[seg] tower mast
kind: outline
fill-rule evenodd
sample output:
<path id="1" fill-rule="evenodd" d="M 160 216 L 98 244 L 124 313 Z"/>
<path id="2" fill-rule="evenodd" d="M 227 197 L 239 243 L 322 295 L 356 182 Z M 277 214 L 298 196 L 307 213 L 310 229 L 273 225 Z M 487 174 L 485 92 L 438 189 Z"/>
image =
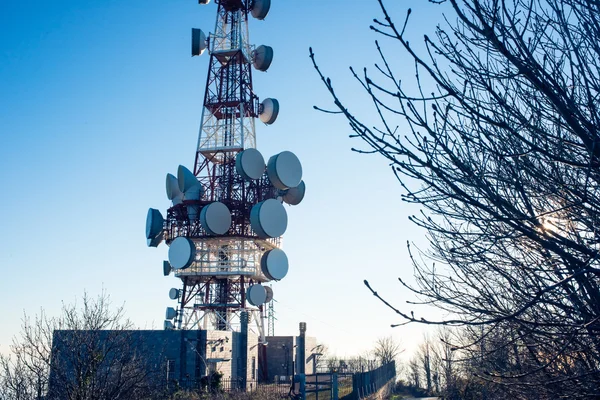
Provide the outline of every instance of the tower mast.
<path id="1" fill-rule="evenodd" d="M 305 189 L 300 162 L 292 152 L 284 151 L 270 158 L 267 165 L 256 147 L 255 118 L 270 126 L 276 119 L 280 107 L 276 99 L 267 98 L 260 103 L 252 85 L 252 67 L 260 71 L 267 71 L 273 58 L 273 48 L 264 45 L 256 47 L 249 45 L 248 16 L 263 20 L 270 9 L 270 0 L 218 0 L 215 31 L 207 37 L 200 29 L 192 29 L 192 55 L 200 55 L 207 49 L 210 56 L 206 86 L 193 172 L 180 165 L 176 176 L 167 173 L 166 185 L 167 196 L 173 202 L 164 219 L 158 210 L 149 209 L 146 231 L 149 246 L 156 247 L 164 240 L 169 246 L 169 261 L 164 263 L 164 274 L 180 278 L 183 287 L 170 289 L 169 297 L 177 302 L 177 307 L 167 307 L 165 329 L 184 329 L 239 330 L 241 312 L 247 311 L 256 324 L 259 333 L 264 342 L 264 308 L 273 298 L 272 288 L 262 283 L 282 279 L 288 272 L 288 256 L 280 249 L 281 237 L 287 227 L 287 213 L 282 203 L 296 205 L 303 199 Z"/>

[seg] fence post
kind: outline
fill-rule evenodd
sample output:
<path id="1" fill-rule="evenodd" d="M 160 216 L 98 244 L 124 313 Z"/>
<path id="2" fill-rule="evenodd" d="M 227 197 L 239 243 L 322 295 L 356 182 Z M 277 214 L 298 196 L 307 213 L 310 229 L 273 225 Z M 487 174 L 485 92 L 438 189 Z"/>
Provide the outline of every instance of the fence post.
<path id="1" fill-rule="evenodd" d="M 333 399 L 331 400 L 337 400 L 339 399 L 338 388 L 338 376 L 337 372 L 333 372 L 331 376 L 332 394 L 331 398 Z"/>
<path id="2" fill-rule="evenodd" d="M 299 383 L 300 397 L 301 400 L 306 400 L 306 378 L 305 374 L 301 374 L 297 375 Z"/>
<path id="3" fill-rule="evenodd" d="M 241 327 L 239 335 L 239 355 L 237 369 L 237 374 L 239 386 L 241 386 L 237 389 L 246 392 L 247 377 L 248 347 L 248 311 L 244 311 L 240 313 L 240 319 Z"/>

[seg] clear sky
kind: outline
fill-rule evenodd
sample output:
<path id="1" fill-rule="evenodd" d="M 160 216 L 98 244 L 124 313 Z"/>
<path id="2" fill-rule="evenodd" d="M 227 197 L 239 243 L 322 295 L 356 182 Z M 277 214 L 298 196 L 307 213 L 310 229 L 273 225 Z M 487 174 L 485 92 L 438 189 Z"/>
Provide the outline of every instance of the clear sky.
<path id="1" fill-rule="evenodd" d="M 161 329 L 169 288 L 181 286 L 176 278 L 162 276 L 162 260 L 167 258 L 167 247 L 147 248 L 144 237 L 145 219 L 149 206 L 165 212 L 169 205 L 164 188 L 165 173 L 175 173 L 180 163 L 192 170 L 209 56 L 190 58 L 190 28 L 195 27 L 211 32 L 214 26 L 216 5 L 201 6 L 192 0 L 96 0 L 22 1 L 10 0 L 0 3 L 0 176 L 3 188 L 0 203 L 3 215 L 0 233 L 0 305 L 1 309 L 0 352 L 6 352 L 12 336 L 18 334 L 23 314 L 34 315 L 43 307 L 49 316 L 58 314 L 62 301 L 70 303 L 87 291 L 94 297 L 104 288 L 116 304 L 125 303 L 128 316 L 140 327 Z M 425 235 L 409 223 L 408 215 L 419 211 L 400 202 L 401 189 L 383 158 L 352 153 L 349 148 L 360 146 L 343 118 L 313 111 L 312 105 L 330 108 L 331 102 L 308 58 L 308 47 L 312 46 L 322 67 L 353 108 L 370 119 L 368 105 L 346 67 L 371 67 L 376 60 L 375 35 L 368 29 L 373 18 L 381 16 L 376 0 L 274 0 L 266 21 L 250 20 L 251 42 L 273 46 L 276 55 L 268 73 L 254 72 L 254 87 L 260 98 L 277 97 L 282 108 L 278 119 L 271 127 L 257 122 L 257 146 L 266 158 L 283 150 L 293 151 L 302 161 L 308 194 L 299 206 L 288 208 L 289 222 L 283 245 L 291 264 L 287 278 L 273 285 L 276 301 L 276 335 L 296 334 L 299 320 L 308 322 L 308 333 L 329 346 L 338 356 L 349 356 L 370 348 L 378 337 L 393 335 L 409 350 L 421 340 L 421 327 L 390 328 L 398 319 L 369 293 L 362 283 L 367 278 L 387 299 L 407 310 L 410 296 L 395 279 L 400 276 L 409 281 L 412 271 L 406 248 L 407 239 L 424 247 Z M 422 0 L 389 0 L 390 10 L 400 21 L 408 7 L 413 7 L 415 38 L 434 27 L 440 12 Z M 392 42 L 382 40 L 406 80 L 414 76 L 413 66 Z"/>

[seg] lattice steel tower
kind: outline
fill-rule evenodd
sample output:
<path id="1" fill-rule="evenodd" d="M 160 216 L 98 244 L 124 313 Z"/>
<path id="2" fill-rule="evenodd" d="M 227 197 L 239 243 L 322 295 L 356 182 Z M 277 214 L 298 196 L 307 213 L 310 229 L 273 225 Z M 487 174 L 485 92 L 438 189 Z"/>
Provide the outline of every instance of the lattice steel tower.
<path id="1" fill-rule="evenodd" d="M 180 165 L 176 176 L 167 173 L 166 184 L 167 196 L 172 202 L 165 219 L 156 209 L 149 209 L 146 225 L 146 235 L 149 246 L 156 247 L 164 240 L 169 246 L 169 261 L 164 262 L 164 275 L 172 273 L 182 281 L 182 287 L 170 289 L 169 297 L 177 302 L 177 307 L 167 307 L 165 329 L 191 329 L 238 330 L 240 311 L 248 311 L 264 339 L 264 305 L 273 299 L 273 291 L 265 282 L 282 279 L 288 272 L 288 258 L 280 248 L 280 238 L 287 228 L 287 213 L 282 203 L 297 205 L 303 199 L 305 190 L 300 162 L 292 152 L 284 151 L 271 157 L 267 164 L 256 146 L 255 122 L 257 118 L 268 126 L 276 120 L 280 107 L 276 99 L 267 98 L 260 103 L 252 85 L 252 67 L 260 71 L 267 71 L 273 58 L 273 49 L 268 46 L 251 47 L 249 40 L 248 15 L 263 20 L 269 11 L 271 0 L 221 0 L 217 2 L 216 30 L 207 37 L 200 29 L 192 29 L 192 55 L 201 55 L 207 48 L 210 55 L 208 74 L 193 172 Z M 201 5 L 209 2 L 200 0 Z"/>

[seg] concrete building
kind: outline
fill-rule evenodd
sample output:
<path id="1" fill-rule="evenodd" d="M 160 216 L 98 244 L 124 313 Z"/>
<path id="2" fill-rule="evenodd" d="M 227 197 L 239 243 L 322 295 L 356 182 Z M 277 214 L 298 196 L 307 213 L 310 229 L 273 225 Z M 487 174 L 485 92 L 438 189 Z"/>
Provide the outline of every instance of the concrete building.
<path id="1" fill-rule="evenodd" d="M 304 363 L 304 370 L 306 374 L 314 374 L 315 358 L 319 354 L 317 349 L 316 338 L 312 337 L 305 337 L 304 361 L 299 358 L 299 350 L 300 336 L 266 336 L 267 345 L 265 347 L 265 363 L 261 358 L 261 370 L 264 371 L 262 377 L 265 382 L 272 382 L 275 380 L 289 380 L 289 377 L 302 369 L 300 363 Z"/>
<path id="2" fill-rule="evenodd" d="M 260 382 L 288 381 L 304 367 L 305 374 L 312 374 L 319 355 L 315 337 L 297 336 L 272 336 L 266 338 L 267 345 L 259 345 L 258 336 L 250 332 L 247 335 L 247 356 L 244 358 L 243 336 L 241 332 L 194 330 L 138 330 L 116 331 L 86 331 L 56 330 L 53 336 L 52 360 L 54 368 L 50 372 L 50 387 L 68 384 L 71 377 L 79 373 L 73 359 L 75 353 L 84 360 L 100 355 L 104 359 L 126 359 L 134 357 L 147 369 L 152 370 L 152 382 L 160 386 L 192 388 L 198 387 L 201 379 L 214 372 L 220 372 L 228 387 L 243 382 L 244 372 L 247 385 Z M 300 347 L 304 338 L 304 349 Z M 245 369 L 242 361 L 246 357 Z M 234 381 L 230 385 L 227 381 Z"/>
<path id="3" fill-rule="evenodd" d="M 68 379 L 70 369 L 75 374 L 73 358 L 74 349 L 79 349 L 80 359 L 86 359 L 95 354 L 101 354 L 103 358 L 123 357 L 125 353 L 139 358 L 144 365 L 155 370 L 154 378 L 161 376 L 167 386 L 171 384 L 184 387 L 195 387 L 202 377 L 216 371 L 223 374 L 223 380 L 239 380 L 243 375 L 242 335 L 238 332 L 224 331 L 184 330 L 179 331 L 167 330 L 89 331 L 55 330 L 53 338 L 52 360 L 56 369 L 60 368 L 61 379 Z M 248 332 L 247 362 L 245 371 L 247 381 L 256 380 L 258 372 L 258 337 Z M 50 385 L 59 385 L 59 371 L 50 369 Z M 111 347 L 114 354 L 105 355 Z"/>

